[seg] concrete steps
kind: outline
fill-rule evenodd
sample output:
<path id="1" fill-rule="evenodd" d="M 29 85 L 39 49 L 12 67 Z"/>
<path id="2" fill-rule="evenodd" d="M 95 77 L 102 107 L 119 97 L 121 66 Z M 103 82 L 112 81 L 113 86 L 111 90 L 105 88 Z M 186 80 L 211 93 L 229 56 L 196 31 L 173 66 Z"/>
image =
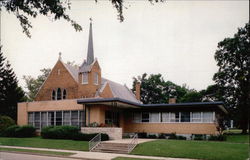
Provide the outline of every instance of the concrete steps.
<path id="1" fill-rule="evenodd" d="M 130 144 L 124 143 L 112 143 L 102 142 L 91 151 L 95 152 L 99 152 L 114 153 L 127 154 L 128 152 L 128 145 Z"/>

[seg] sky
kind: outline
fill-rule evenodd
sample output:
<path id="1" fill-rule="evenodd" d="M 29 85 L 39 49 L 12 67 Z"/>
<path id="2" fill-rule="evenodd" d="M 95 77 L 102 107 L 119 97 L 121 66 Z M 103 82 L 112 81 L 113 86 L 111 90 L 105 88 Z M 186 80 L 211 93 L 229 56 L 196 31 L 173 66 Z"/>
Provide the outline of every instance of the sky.
<path id="1" fill-rule="evenodd" d="M 124 10 L 125 21 L 121 23 L 117 18 L 117 10 L 112 6 L 110 1 L 104 0 L 100 0 L 96 4 L 94 0 L 71 0 L 71 9 L 67 13 L 78 23 L 83 27 L 83 31 L 79 32 L 75 32 L 74 28 L 67 22 L 63 20 L 55 21 L 49 17 L 39 16 L 34 19 L 30 19 L 33 27 L 30 31 L 33 36 L 30 38 L 26 37 L 21 28 L 18 21 L 13 14 L 2 11 L 1 18 L 1 40 L 4 55 L 9 61 L 19 80 L 19 84 L 23 87 L 25 86 L 23 75 L 30 75 L 35 77 L 41 74 L 40 69 L 45 68 L 52 68 L 58 60 L 59 52 L 62 52 L 62 59 L 64 62 L 73 61 L 77 64 L 81 64 L 86 57 L 87 53 L 89 22 L 90 16 L 93 20 L 93 31 L 94 53 L 102 69 L 102 76 L 109 79 L 132 88 L 133 77 L 136 77 L 144 73 L 151 74 L 161 73 L 165 80 L 169 80 L 179 85 L 186 84 L 190 88 L 198 90 L 204 89 L 209 85 L 213 84 L 212 78 L 214 73 L 218 70 L 214 56 L 218 43 L 227 37 L 231 37 L 237 32 L 237 28 L 242 27 L 249 21 L 249 1 L 168 1 L 165 3 L 158 3 L 153 5 L 147 1 L 125 1 L 124 5 L 127 9 Z"/>

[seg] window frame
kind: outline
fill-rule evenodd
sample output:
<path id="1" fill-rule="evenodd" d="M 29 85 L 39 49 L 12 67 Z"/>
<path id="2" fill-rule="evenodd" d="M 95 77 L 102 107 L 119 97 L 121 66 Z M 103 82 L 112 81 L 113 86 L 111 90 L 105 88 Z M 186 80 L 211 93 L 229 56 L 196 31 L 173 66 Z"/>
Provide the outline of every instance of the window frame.
<path id="1" fill-rule="evenodd" d="M 88 84 L 88 73 L 87 72 L 84 72 L 82 73 L 82 84 Z M 85 78 L 87 78 L 85 79 Z M 85 81 L 84 80 L 85 80 Z"/>

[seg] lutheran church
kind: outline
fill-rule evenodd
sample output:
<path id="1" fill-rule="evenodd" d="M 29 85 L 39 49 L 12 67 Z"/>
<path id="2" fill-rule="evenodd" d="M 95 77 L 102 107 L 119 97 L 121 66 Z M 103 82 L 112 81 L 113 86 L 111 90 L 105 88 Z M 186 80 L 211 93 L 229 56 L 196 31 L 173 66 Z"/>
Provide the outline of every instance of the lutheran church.
<path id="1" fill-rule="evenodd" d="M 98 61 L 94 56 L 93 38 L 92 29 L 92 22 L 90 22 L 88 47 L 86 60 L 84 60 L 80 66 L 73 66 L 63 62 L 60 55 L 56 63 L 45 81 L 39 90 L 33 102 L 26 102 L 18 103 L 18 125 L 32 125 L 39 131 L 46 126 L 70 125 L 80 127 L 82 132 L 93 133 L 108 133 L 111 139 L 121 139 L 124 134 L 144 132 L 149 134 L 174 133 L 184 135 L 200 134 L 213 135 L 218 133 L 217 128 L 218 122 L 227 112 L 224 107 L 222 102 L 175 103 L 175 99 L 170 99 L 169 103 L 159 104 L 143 104 L 140 100 L 140 84 L 136 83 L 136 91 L 134 94 L 127 86 L 114 82 L 103 77 Z"/>

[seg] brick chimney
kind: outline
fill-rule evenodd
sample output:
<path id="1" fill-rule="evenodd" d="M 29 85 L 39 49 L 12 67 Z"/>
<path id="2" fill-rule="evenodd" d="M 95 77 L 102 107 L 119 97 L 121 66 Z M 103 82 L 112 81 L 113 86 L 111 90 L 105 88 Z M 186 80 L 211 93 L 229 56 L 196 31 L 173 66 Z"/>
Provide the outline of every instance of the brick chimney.
<path id="1" fill-rule="evenodd" d="M 136 87 L 135 85 L 136 89 L 136 99 L 139 100 L 140 100 L 140 89 L 141 85 L 140 82 L 136 82 Z"/>
<path id="2" fill-rule="evenodd" d="M 171 104 L 175 104 L 176 102 L 176 98 L 175 97 L 173 98 L 169 98 L 169 102 L 167 103 Z"/>

